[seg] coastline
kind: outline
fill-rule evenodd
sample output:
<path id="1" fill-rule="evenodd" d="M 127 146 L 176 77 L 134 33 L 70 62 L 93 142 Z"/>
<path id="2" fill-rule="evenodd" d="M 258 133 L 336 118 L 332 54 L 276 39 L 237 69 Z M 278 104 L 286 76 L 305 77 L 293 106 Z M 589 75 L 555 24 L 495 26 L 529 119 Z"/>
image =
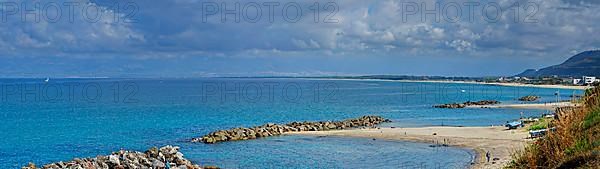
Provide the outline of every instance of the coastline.
<path id="1" fill-rule="evenodd" d="M 484 83 L 482 84 L 496 85 L 503 86 L 522 87 L 529 87 L 546 88 L 565 89 L 586 90 L 587 89 L 593 88 L 590 86 L 574 86 L 556 85 L 534 85 L 530 84 L 512 83 Z"/>
<path id="2" fill-rule="evenodd" d="M 394 82 L 401 82 L 424 83 L 438 83 L 461 84 L 469 84 L 492 85 L 500 86 L 519 87 L 528 87 L 541 88 L 562 89 L 585 90 L 593 87 L 590 86 L 576 86 L 554 85 L 535 85 L 531 84 L 513 83 L 500 83 L 496 82 L 492 83 L 481 82 L 469 81 L 463 81 L 441 80 L 398 80 L 376 79 L 352 79 L 348 78 L 344 79 L 342 78 L 338 79 L 334 78 L 299 78 L 299 79 L 322 80 L 337 80 L 360 81 L 371 81 Z"/>
<path id="3" fill-rule="evenodd" d="M 507 163 L 501 161 L 510 157 L 511 151 L 518 149 L 518 146 L 506 147 L 495 147 L 508 142 L 506 138 L 493 139 L 489 136 L 480 136 L 477 138 L 469 137 L 478 135 L 479 129 L 483 131 L 487 127 L 460 127 L 452 128 L 453 132 L 458 132 L 461 134 L 445 134 L 447 128 L 426 127 L 428 128 L 406 128 L 406 130 L 414 130 L 416 132 L 403 137 L 396 133 L 396 136 L 372 136 L 368 135 L 358 136 L 366 133 L 357 133 L 356 135 L 348 134 L 345 136 L 354 137 L 359 137 L 383 139 L 409 141 L 431 143 L 435 141 L 450 140 L 447 144 L 454 146 L 467 148 L 473 150 L 475 153 L 475 164 L 470 166 L 474 168 L 493 168 L 494 165 L 487 166 L 485 165 L 491 165 L 484 162 L 483 161 L 486 151 L 492 151 L 492 158 L 496 157 L 497 153 L 500 158 L 499 163 Z M 559 105 L 551 103 L 546 104 L 540 103 L 542 104 L 502 104 L 483 107 L 496 108 L 512 108 L 553 109 L 556 107 L 562 107 L 564 103 L 559 103 Z M 471 83 L 469 82 L 465 82 L 425 81 L 414 81 L 419 83 L 423 82 L 428 83 Z M 339 131 L 323 131 L 324 135 L 328 135 Z M 482 143 L 485 142 L 489 142 L 500 143 L 496 145 L 485 145 L 490 143 Z M 513 140 L 509 142 L 527 142 L 522 139 L 520 140 Z M 509 143 L 505 145 L 516 145 L 522 143 Z M 340 130 L 340 136 L 343 136 L 344 130 Z M 387 80 L 381 80 L 382 81 L 397 82 L 399 81 Z M 436 136 L 432 135 L 432 130 L 435 130 Z M 388 134 L 387 129 L 381 129 L 381 134 L 384 130 Z M 474 106 L 471 108 L 479 108 L 483 106 Z M 393 132 L 397 129 L 388 128 Z M 468 129 L 478 129 L 476 130 L 466 130 Z M 363 132 L 362 130 L 354 129 Z M 380 130 L 375 129 L 375 132 Z M 501 141 L 495 142 L 498 140 L 503 140 Z M 371 80 L 374 81 L 380 81 L 378 80 Z M 354 132 L 354 130 L 348 130 Z M 397 132 L 403 132 L 402 130 Z M 305 134 L 303 132 L 299 134 Z"/>
<path id="4" fill-rule="evenodd" d="M 536 109 L 549 110 L 553 110 L 559 107 L 574 107 L 579 106 L 579 104 L 568 102 L 555 102 L 551 103 L 533 103 L 513 104 L 502 104 L 492 105 L 478 106 L 480 105 L 474 106 L 468 106 L 465 108 L 508 108 L 529 109 Z"/>
<path id="5" fill-rule="evenodd" d="M 501 168 L 510 162 L 512 152 L 523 149 L 527 142 L 526 138 L 528 137 L 527 132 L 520 130 L 507 130 L 503 127 L 421 127 L 419 128 L 389 128 L 367 129 L 342 130 L 328 131 L 309 131 L 289 133 L 288 134 L 319 136 L 332 136 L 351 137 L 406 141 L 436 144 L 443 144 L 470 149 L 477 153 L 474 158 L 474 163 L 470 168 Z M 490 162 L 487 162 L 485 155 L 489 150 L 491 157 Z M 496 160 L 492 159 L 499 158 Z"/>
<path id="6" fill-rule="evenodd" d="M 542 88 L 563 89 L 564 89 L 585 90 L 593 87 L 588 86 L 575 86 L 555 85 L 535 85 L 531 84 L 513 83 L 496 83 L 498 82 L 490 83 L 483 82 L 465 81 L 446 81 L 426 80 L 399 80 L 397 81 L 408 82 L 415 82 L 436 83 L 448 83 L 467 84 L 471 84 L 492 85 L 500 86 L 521 87 L 529 87 Z"/>

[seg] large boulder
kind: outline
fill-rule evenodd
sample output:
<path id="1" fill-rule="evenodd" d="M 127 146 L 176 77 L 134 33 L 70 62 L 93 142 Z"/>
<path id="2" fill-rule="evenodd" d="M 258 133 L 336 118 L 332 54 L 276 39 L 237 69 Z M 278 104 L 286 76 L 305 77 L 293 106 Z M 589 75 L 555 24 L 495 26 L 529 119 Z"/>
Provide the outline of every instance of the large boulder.
<path id="1" fill-rule="evenodd" d="M 43 165 L 42 169 L 85 169 L 89 168 L 100 169 L 124 169 L 128 168 L 130 169 L 153 168 L 165 168 L 165 159 L 172 164 L 175 164 L 170 166 L 184 166 L 188 169 L 202 169 L 199 165 L 194 164 L 183 157 L 185 156 L 179 151 L 179 147 L 173 146 L 166 146 L 159 149 L 155 147 L 149 149 L 144 153 L 133 151 L 127 151 L 123 150 L 114 152 L 110 155 L 104 156 L 98 156 L 95 158 L 83 158 L 85 159 L 76 158 L 68 162 L 59 162 Z M 32 162 L 28 165 L 21 168 L 23 169 L 38 169 Z"/>

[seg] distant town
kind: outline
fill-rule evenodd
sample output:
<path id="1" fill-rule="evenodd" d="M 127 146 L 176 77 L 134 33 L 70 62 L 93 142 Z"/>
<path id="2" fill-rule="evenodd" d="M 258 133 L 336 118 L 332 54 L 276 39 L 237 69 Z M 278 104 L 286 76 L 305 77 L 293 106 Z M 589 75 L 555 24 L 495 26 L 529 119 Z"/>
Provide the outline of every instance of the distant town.
<path id="1" fill-rule="evenodd" d="M 388 80 L 411 81 L 442 81 L 469 82 L 492 83 L 512 83 L 536 85 L 553 85 L 576 86 L 599 86 L 600 82 L 600 78 L 593 76 L 571 77 L 563 77 L 556 75 L 545 77 L 531 77 L 509 76 L 470 77 L 456 77 L 434 76 L 421 76 L 399 75 L 367 75 L 363 76 L 302 76 L 298 77 L 294 76 L 282 76 L 238 77 L 228 77 L 231 78 L 301 78 L 324 79 L 346 79 L 369 80 Z"/>
<path id="2" fill-rule="evenodd" d="M 511 83 L 521 83 L 525 84 L 544 85 L 563 85 L 584 86 L 598 86 L 600 83 L 600 79 L 596 77 L 592 76 L 572 77 L 561 77 L 557 76 L 532 78 L 528 77 L 521 77 L 516 76 L 512 77 L 499 77 L 496 81 L 486 80 L 485 82 Z"/>

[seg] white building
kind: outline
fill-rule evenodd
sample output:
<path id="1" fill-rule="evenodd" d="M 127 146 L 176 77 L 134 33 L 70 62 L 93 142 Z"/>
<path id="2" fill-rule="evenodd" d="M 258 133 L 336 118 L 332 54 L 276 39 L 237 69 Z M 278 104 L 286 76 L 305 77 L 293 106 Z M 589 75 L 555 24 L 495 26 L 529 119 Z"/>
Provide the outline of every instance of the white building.
<path id="1" fill-rule="evenodd" d="M 573 84 L 576 85 L 580 85 L 582 81 L 582 79 L 573 79 Z"/>
<path id="2" fill-rule="evenodd" d="M 583 76 L 583 80 L 582 78 L 584 84 L 589 84 L 587 85 L 592 84 L 593 84 L 593 83 L 598 81 L 599 80 L 595 78 L 597 77 L 589 76 Z"/>

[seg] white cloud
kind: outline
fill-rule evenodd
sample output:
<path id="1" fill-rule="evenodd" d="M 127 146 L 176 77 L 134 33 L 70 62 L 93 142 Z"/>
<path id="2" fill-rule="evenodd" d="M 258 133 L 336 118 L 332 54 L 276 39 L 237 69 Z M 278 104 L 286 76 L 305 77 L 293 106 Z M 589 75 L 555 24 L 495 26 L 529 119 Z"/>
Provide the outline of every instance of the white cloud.
<path id="1" fill-rule="evenodd" d="M 22 20 L 19 15 L 12 15 L 7 17 L 7 23 L 0 24 L 0 31 L 5 32 L 0 35 L 4 39 L 12 40 L 15 43 L 9 43 L 16 51 L 13 55 L 80 55 L 81 52 L 88 53 L 95 53 L 100 51 L 109 52 L 126 52 L 132 49 L 133 42 L 144 42 L 144 36 L 140 33 L 135 31 L 130 23 L 123 22 L 126 20 L 115 20 L 125 15 L 120 13 L 115 13 L 107 8 L 88 1 L 83 2 L 77 1 L 81 5 L 75 6 L 74 14 L 68 15 L 65 10 L 69 7 L 61 6 L 63 14 L 58 21 L 54 21 L 44 18 L 45 11 L 40 9 L 35 11 L 40 19 L 36 22 L 34 15 L 27 15 L 27 20 Z M 82 10 L 87 6 L 94 6 L 86 8 L 96 9 L 92 7 L 97 7 L 103 11 L 97 22 L 92 22 L 85 19 L 85 17 L 92 18 L 94 17 L 83 15 Z M 29 1 L 25 4 L 32 6 L 30 3 L 37 3 L 33 1 Z M 70 20 L 70 15 L 74 18 L 72 22 Z M 53 2 L 52 3 L 62 4 L 62 2 Z M 51 3 L 46 1 L 40 1 L 43 3 Z M 18 7 L 22 7 L 21 3 Z"/>
<path id="2" fill-rule="evenodd" d="M 446 42 L 446 46 L 447 45 L 454 48 L 455 49 L 460 52 L 471 50 L 472 50 L 473 46 L 473 44 L 471 42 L 463 40 L 457 39 L 459 40 L 454 40 L 450 42 Z"/>
<path id="3" fill-rule="evenodd" d="M 204 56 L 211 55 L 237 56 L 241 53 L 252 54 L 244 51 L 256 49 L 262 51 L 278 50 L 281 55 L 294 54 L 298 51 L 325 54 L 330 53 L 354 55 L 370 55 L 370 49 L 379 49 L 381 56 L 390 56 L 403 55 L 405 51 L 425 51 L 432 55 L 446 55 L 450 52 L 458 52 L 462 55 L 480 55 L 484 52 L 495 56 L 504 54 L 517 56 L 526 54 L 551 52 L 562 55 L 578 48 L 592 48 L 600 44 L 600 37 L 589 35 L 595 33 L 600 24 L 592 21 L 600 20 L 599 4 L 592 1 L 579 2 L 560 0 L 530 0 L 519 3 L 523 5 L 530 1 L 538 5 L 539 9 L 535 16 L 537 23 L 514 22 L 511 12 L 505 12 L 501 20 L 495 23 L 486 22 L 480 15 L 472 23 L 465 16 L 456 23 L 421 22 L 418 16 L 407 22 L 402 22 L 402 13 L 401 2 L 393 0 L 368 1 L 360 0 L 334 1 L 339 5 L 339 10 L 334 17 L 340 21 L 336 23 L 314 23 L 311 11 L 306 9 L 304 19 L 297 23 L 282 22 L 279 16 L 274 23 L 263 22 L 255 23 L 220 23 L 220 16 L 215 16 L 207 23 L 202 23 L 202 13 L 197 10 L 202 1 L 194 0 L 179 0 L 175 1 L 157 1 L 139 3 L 138 23 L 128 23 L 112 20 L 116 16 L 122 16 L 126 14 L 106 11 L 105 16 L 98 23 L 83 22 L 81 17 L 74 23 L 63 22 L 57 23 L 42 22 L 36 23 L 13 21 L 9 24 L 0 25 L 0 44 L 0 52 L 13 55 L 45 54 L 54 55 L 74 55 L 104 53 L 116 55 L 145 55 L 156 56 L 195 55 L 200 53 Z M 514 1 L 498 1 L 503 8 L 514 4 Z M 428 3 L 439 2 L 435 0 L 417 1 Z M 298 2 L 305 6 L 313 5 L 309 2 Z M 321 19 L 329 13 L 321 11 Z M 459 4 L 467 0 L 458 0 Z"/>

